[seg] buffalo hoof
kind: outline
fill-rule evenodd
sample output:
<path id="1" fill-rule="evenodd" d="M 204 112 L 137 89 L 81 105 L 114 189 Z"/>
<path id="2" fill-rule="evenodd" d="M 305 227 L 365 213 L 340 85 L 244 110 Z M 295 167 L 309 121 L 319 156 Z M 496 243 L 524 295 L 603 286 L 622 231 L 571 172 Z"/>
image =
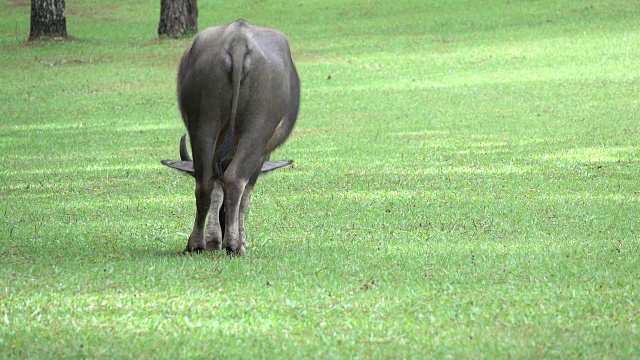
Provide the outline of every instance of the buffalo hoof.
<path id="1" fill-rule="evenodd" d="M 183 254 L 190 254 L 194 253 L 199 254 L 204 252 L 207 250 L 204 248 L 198 247 L 191 249 L 190 249 L 188 245 L 183 252 Z"/>
<path id="2" fill-rule="evenodd" d="M 221 243 L 219 242 L 214 241 L 210 241 L 206 243 L 206 251 L 209 252 L 215 251 L 219 251 L 223 248 L 221 248 Z"/>
<path id="3" fill-rule="evenodd" d="M 240 246 L 235 250 L 234 250 L 230 248 L 226 248 L 227 254 L 227 255 L 232 256 L 244 256 L 247 254 L 246 250 L 244 246 Z"/>
<path id="4" fill-rule="evenodd" d="M 206 243 L 202 242 L 203 243 L 199 243 L 193 244 L 190 237 L 187 244 L 185 249 L 183 252 L 184 254 L 191 253 L 201 253 L 205 251 L 206 251 Z"/>

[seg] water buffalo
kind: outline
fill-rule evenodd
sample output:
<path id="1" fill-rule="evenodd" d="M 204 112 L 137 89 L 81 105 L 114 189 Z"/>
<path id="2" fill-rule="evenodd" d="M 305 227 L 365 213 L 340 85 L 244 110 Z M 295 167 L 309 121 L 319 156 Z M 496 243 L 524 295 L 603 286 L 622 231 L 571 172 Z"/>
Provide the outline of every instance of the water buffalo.
<path id="1" fill-rule="evenodd" d="M 189 158 L 184 135 L 180 145 L 181 161 L 162 160 L 162 164 L 191 174 L 195 178 L 196 218 L 184 252 L 225 249 L 229 254 L 242 255 L 246 253 L 247 241 L 244 224 L 252 190 L 261 171 L 267 171 L 288 165 L 291 161 L 269 162 L 270 153 L 284 142 L 292 131 L 298 115 L 300 96 L 299 77 L 292 61 L 287 38 L 279 31 L 251 25 L 241 19 L 229 25 L 210 28 L 198 33 L 183 56 L 178 70 L 177 93 L 179 108 L 190 138 L 193 160 Z"/>

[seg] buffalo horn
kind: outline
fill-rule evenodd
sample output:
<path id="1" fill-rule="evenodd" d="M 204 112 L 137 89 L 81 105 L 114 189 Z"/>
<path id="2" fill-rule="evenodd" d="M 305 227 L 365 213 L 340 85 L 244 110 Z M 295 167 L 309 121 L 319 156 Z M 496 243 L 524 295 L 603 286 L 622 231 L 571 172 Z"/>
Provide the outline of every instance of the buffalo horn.
<path id="1" fill-rule="evenodd" d="M 192 161 L 192 160 L 188 152 L 186 145 L 186 133 L 182 135 L 180 142 L 180 157 L 182 161 Z"/>

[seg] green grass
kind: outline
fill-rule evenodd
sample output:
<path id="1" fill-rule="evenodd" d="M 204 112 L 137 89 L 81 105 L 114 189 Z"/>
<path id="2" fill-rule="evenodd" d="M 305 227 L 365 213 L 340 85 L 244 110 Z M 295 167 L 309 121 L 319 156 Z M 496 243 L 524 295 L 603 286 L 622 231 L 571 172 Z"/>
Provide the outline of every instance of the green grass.
<path id="1" fill-rule="evenodd" d="M 487 1 L 470 4 L 466 1 L 297 1 L 284 6 L 278 1 L 200 2 L 200 28 L 231 22 L 238 18 L 286 32 L 303 84 L 301 116 L 292 137 L 272 158 L 295 160 L 295 166 L 259 179 L 248 221 L 249 257 L 232 259 L 220 254 L 181 256 L 195 213 L 192 180 L 159 165 L 159 159 L 178 157 L 178 140 L 183 131 L 175 100 L 175 71 L 188 40 L 162 41 L 156 38 L 159 4 L 129 0 L 111 4 L 93 0 L 67 2 L 68 30 L 73 40 L 28 44 L 29 7 L 15 1 L 0 1 L 0 357 L 19 358 L 636 358 L 640 357 L 640 68 L 640 4 L 636 1 Z"/>

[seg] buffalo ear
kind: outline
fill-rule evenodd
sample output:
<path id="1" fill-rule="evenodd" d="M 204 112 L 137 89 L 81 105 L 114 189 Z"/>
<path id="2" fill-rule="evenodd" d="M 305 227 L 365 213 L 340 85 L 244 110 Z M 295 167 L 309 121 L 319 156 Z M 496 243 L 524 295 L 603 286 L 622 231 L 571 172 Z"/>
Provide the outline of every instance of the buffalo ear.
<path id="1" fill-rule="evenodd" d="M 265 161 L 262 166 L 261 171 L 262 172 L 267 172 L 283 167 L 287 166 L 292 164 L 294 162 L 291 160 L 283 160 L 281 161 Z"/>
<path id="2" fill-rule="evenodd" d="M 195 177 L 195 173 L 192 161 L 178 161 L 166 160 L 162 160 L 161 162 L 162 164 L 174 169 L 187 173 L 190 175 Z"/>

